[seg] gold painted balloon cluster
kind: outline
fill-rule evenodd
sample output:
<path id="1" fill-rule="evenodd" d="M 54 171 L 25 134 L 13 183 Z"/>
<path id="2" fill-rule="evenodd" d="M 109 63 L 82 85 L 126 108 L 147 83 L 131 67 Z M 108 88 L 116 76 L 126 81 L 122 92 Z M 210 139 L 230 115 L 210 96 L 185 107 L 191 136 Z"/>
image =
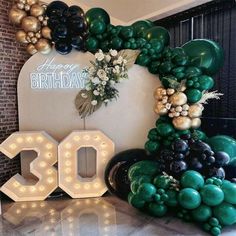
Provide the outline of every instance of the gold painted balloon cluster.
<path id="1" fill-rule="evenodd" d="M 21 28 L 21 29 L 17 31 L 16 36 L 16 40 L 20 43 L 27 45 L 26 49 L 28 53 L 32 55 L 40 51 L 43 54 L 49 54 L 52 48 L 51 41 L 51 31 L 47 24 L 48 19 L 45 15 L 46 8 L 47 6 L 37 0 L 17 0 L 11 9 L 9 13 L 9 18 L 12 23 Z"/>
<path id="2" fill-rule="evenodd" d="M 170 88 L 166 89 L 162 87 L 160 87 L 155 90 L 154 95 L 154 96 L 156 100 L 157 101 L 154 109 L 157 114 L 160 115 L 168 115 L 171 119 L 172 117 L 172 122 L 175 128 L 179 130 L 186 130 L 190 128 L 195 128 L 193 129 L 200 127 L 201 123 L 201 119 L 200 118 L 202 114 L 203 108 L 202 104 L 198 103 L 192 104 L 191 105 L 187 104 L 187 100 L 188 100 L 186 95 L 184 92 L 185 88 L 184 88 L 180 91 L 174 90 L 176 89 Z"/>

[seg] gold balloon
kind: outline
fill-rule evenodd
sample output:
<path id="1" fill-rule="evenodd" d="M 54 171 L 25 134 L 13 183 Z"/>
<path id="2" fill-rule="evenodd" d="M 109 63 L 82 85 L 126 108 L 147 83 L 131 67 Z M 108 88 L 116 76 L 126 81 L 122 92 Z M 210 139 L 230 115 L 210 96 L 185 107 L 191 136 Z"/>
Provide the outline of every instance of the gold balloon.
<path id="1" fill-rule="evenodd" d="M 158 115 L 163 115 L 167 114 L 168 111 L 167 110 L 163 104 L 159 103 L 157 103 L 154 109 L 155 113 L 160 114 Z"/>
<path id="2" fill-rule="evenodd" d="M 50 42 L 46 39 L 42 39 L 44 38 L 40 39 L 39 39 L 35 46 L 37 50 L 43 54 L 47 54 L 51 52 L 51 46 Z"/>
<path id="3" fill-rule="evenodd" d="M 46 27 L 43 27 L 41 31 L 42 31 L 42 36 L 47 39 L 51 39 L 51 29 L 49 27 L 45 26 Z"/>
<path id="4" fill-rule="evenodd" d="M 24 31 L 28 32 L 32 31 L 30 32 L 38 32 L 40 30 L 41 26 L 40 21 L 36 18 L 32 16 L 28 16 L 26 17 L 22 20 L 22 24 L 21 25 L 24 30 Z"/>
<path id="5" fill-rule="evenodd" d="M 26 50 L 29 54 L 33 55 L 38 52 L 37 51 L 37 50 L 33 44 L 28 44 Z"/>
<path id="6" fill-rule="evenodd" d="M 12 23 L 18 25 L 20 25 L 23 19 L 23 18 L 27 16 L 27 13 L 24 11 L 16 8 L 12 8 L 9 13 L 9 18 Z"/>
<path id="7" fill-rule="evenodd" d="M 27 4 L 31 6 L 31 5 L 36 4 L 40 1 L 37 0 L 26 0 Z"/>
<path id="8" fill-rule="evenodd" d="M 44 14 L 45 10 L 46 9 L 42 6 L 38 4 L 35 4 L 31 6 L 30 11 L 31 16 L 38 17 Z"/>
<path id="9" fill-rule="evenodd" d="M 196 118 L 201 116 L 202 115 L 203 107 L 202 105 L 198 104 L 193 104 L 195 105 L 191 105 L 189 108 L 188 114 L 190 118 Z"/>
<path id="10" fill-rule="evenodd" d="M 172 122 L 175 128 L 179 130 L 185 130 L 190 128 L 191 126 L 191 119 L 188 117 L 178 116 L 180 117 L 177 117 L 173 118 Z"/>
<path id="11" fill-rule="evenodd" d="M 182 92 L 178 92 L 174 94 L 170 97 L 170 103 L 174 106 L 181 106 L 185 104 L 186 104 L 187 100 L 187 96 Z"/>
<path id="12" fill-rule="evenodd" d="M 194 118 L 193 120 L 192 118 L 191 127 L 195 129 L 200 127 L 201 125 L 201 119 L 199 118 Z"/>
<path id="13" fill-rule="evenodd" d="M 28 40 L 26 39 L 27 35 L 25 32 L 26 31 L 20 30 L 18 32 L 17 30 L 16 37 L 17 42 L 22 43 L 28 43 Z"/>

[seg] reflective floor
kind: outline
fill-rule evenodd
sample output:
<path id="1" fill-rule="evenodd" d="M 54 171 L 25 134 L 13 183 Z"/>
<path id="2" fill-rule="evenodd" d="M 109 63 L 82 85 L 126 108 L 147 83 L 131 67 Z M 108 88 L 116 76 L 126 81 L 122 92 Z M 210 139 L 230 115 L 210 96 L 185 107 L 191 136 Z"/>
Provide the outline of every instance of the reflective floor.
<path id="1" fill-rule="evenodd" d="M 94 236 L 98 235 L 103 236 L 123 236 L 127 235 L 136 236 L 146 236 L 153 235 L 157 236 L 188 235 L 207 235 L 196 226 L 188 223 L 181 222 L 179 219 L 168 217 L 157 219 L 145 215 L 130 206 L 125 202 L 111 196 L 107 196 L 102 198 L 84 199 L 73 199 L 65 198 L 58 200 L 50 200 L 39 202 L 24 202 L 20 203 L 4 202 L 2 204 L 3 211 L 0 223 L 0 236 L 11 236 L 26 235 L 34 236 L 38 235 L 43 236 Z M 227 236 L 236 236 L 236 226 L 225 229 L 222 235 Z"/>

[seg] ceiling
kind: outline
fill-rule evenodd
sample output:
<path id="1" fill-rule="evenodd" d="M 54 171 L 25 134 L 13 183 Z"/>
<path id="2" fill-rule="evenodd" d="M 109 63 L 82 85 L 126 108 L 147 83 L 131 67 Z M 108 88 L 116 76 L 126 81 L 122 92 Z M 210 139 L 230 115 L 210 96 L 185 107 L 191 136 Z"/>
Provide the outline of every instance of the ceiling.
<path id="1" fill-rule="evenodd" d="M 128 25 L 138 20 L 144 19 L 157 20 L 177 13 L 191 8 L 204 3 L 211 1 L 212 0 L 63 0 L 70 5 L 75 4 L 81 6 L 85 11 L 93 7 L 100 7 L 105 9 L 110 15 L 112 19 L 112 24 L 119 24 Z M 50 0 L 46 0 L 47 3 L 51 2 Z"/>

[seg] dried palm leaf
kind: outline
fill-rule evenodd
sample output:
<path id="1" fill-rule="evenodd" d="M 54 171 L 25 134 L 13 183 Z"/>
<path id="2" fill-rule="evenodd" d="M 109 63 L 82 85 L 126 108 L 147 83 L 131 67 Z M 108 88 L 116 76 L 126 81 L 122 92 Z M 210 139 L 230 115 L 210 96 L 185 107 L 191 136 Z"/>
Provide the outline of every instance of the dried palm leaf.
<path id="1" fill-rule="evenodd" d="M 102 103 L 100 102 L 99 101 L 97 105 L 92 105 L 93 95 L 92 96 L 92 91 L 82 90 L 77 94 L 77 95 L 75 99 L 75 106 L 79 114 L 82 119 L 90 115 L 95 112 L 95 111 L 101 107 Z"/>

